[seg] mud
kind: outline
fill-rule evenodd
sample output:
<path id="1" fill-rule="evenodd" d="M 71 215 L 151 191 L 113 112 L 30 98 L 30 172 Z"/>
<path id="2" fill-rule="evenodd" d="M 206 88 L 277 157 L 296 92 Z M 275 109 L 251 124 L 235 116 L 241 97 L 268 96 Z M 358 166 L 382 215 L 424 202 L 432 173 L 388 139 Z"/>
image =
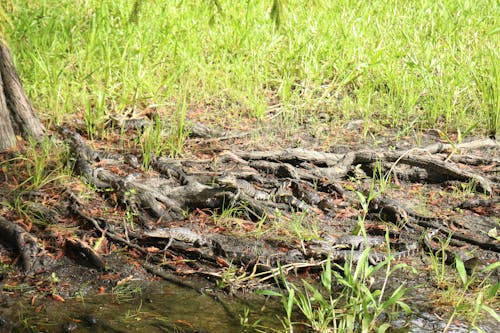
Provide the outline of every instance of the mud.
<path id="1" fill-rule="evenodd" d="M 457 150 L 432 131 L 402 137 L 389 129 L 363 139 L 361 125 L 333 129 L 331 124 L 323 124 L 328 131 L 335 130 L 343 139 L 311 133 L 319 124 L 306 124 L 306 128 L 280 141 L 226 139 L 193 137 L 188 141 L 184 158 L 170 159 L 163 169 L 144 172 L 140 169 L 141 156 L 137 149 L 126 151 L 103 142 L 93 146 L 109 145 L 104 149 L 93 149 L 84 142 L 79 148 L 87 153 L 75 166 L 75 178 L 64 184 L 58 184 L 20 195 L 7 181 L 16 178 L 13 170 L 2 169 L 4 183 L 0 195 L 13 205 L 15 201 L 43 203 L 43 209 L 28 205 L 25 224 L 15 210 L 2 205 L 2 214 L 15 225 L 21 225 L 40 241 L 33 249 L 36 258 L 46 257 L 47 261 L 34 261 L 28 274 L 19 269 L 23 248 L 6 242 L 1 242 L 3 305 L 0 315 L 5 319 L 4 331 L 24 331 L 29 324 L 41 331 L 71 330 L 75 322 L 83 332 L 87 328 L 82 313 L 101 318 L 108 323 L 97 330 L 108 331 L 173 331 L 178 323 L 187 331 L 234 332 L 245 306 L 208 291 L 216 286 L 233 268 L 239 275 L 275 269 L 279 265 L 308 264 L 295 270 L 297 280 L 302 276 L 314 279 L 318 268 L 308 250 L 308 242 L 359 232 L 359 216 L 365 216 L 366 231 L 372 237 L 383 237 L 388 232 L 392 251 L 412 241 L 421 241 L 423 233 L 430 228 L 446 228 L 415 256 L 400 260 L 416 268 L 417 274 L 402 273 L 393 277 L 389 285 L 393 290 L 402 284 L 415 288 L 406 301 L 415 311 L 414 315 L 393 321 L 399 332 L 441 331 L 451 310 L 450 304 L 439 304 L 439 297 L 445 293 L 436 284 L 429 259 L 450 236 L 447 264 L 452 271 L 454 255 L 464 255 L 469 273 L 496 262 L 500 257 L 494 230 L 499 227 L 500 205 L 498 198 L 499 146 L 495 144 Z M 412 173 L 406 172 L 413 166 L 384 161 L 375 189 L 372 180 L 377 167 L 371 162 L 347 165 L 337 178 L 327 181 L 313 173 L 333 167 L 322 162 L 283 161 L 273 157 L 260 159 L 260 163 L 288 165 L 272 173 L 256 166 L 256 155 L 297 146 L 343 159 L 347 153 L 370 149 L 387 155 L 394 150 L 411 153 L 414 147 L 429 147 L 436 144 L 449 146 L 435 156 L 439 166 L 445 162 L 453 165 L 454 176 L 433 176 L 431 168 Z M 381 191 L 382 177 L 395 169 L 399 168 L 388 180 L 382 195 L 404 205 L 420 216 L 432 218 L 407 224 L 408 211 L 364 210 L 359 194 L 366 198 L 372 190 Z M 223 290 L 244 300 L 253 289 L 274 287 L 272 278 L 262 283 L 257 279 L 227 280 Z M 312 197 L 294 193 L 279 197 L 277 188 L 284 180 L 295 177 Z M 252 191 L 217 182 L 217 177 L 229 172 L 244 176 Z M 151 274 L 144 262 L 150 263 L 167 272 L 162 276 L 178 286 L 160 284 L 158 274 Z M 282 313 L 273 305 L 271 314 L 261 314 L 254 303 L 242 302 L 253 309 L 250 315 L 256 319 Z M 189 233 L 178 236 L 152 237 L 159 229 L 177 230 L 188 229 Z M 480 326 L 489 333 L 496 327 L 489 317 L 481 318 Z M 251 197 L 259 191 L 267 193 L 266 198 L 280 197 L 274 201 Z M 77 239 L 76 249 L 69 249 L 64 239 Z M 140 293 L 125 289 L 121 299 L 120 289 L 136 285 Z M 465 320 L 453 327 L 457 332 L 468 325 Z M 498 269 L 492 276 L 492 283 L 498 283 Z M 90 185 L 90 189 L 82 189 L 82 179 Z M 486 179 L 480 188 L 476 179 Z M 96 331 L 96 326 L 89 324 L 89 331 Z M 213 303 L 214 295 L 223 301 Z M 497 300 L 492 306 L 498 311 L 499 305 Z M 229 316 L 226 307 L 234 307 Z M 138 315 L 122 316 L 135 311 Z"/>

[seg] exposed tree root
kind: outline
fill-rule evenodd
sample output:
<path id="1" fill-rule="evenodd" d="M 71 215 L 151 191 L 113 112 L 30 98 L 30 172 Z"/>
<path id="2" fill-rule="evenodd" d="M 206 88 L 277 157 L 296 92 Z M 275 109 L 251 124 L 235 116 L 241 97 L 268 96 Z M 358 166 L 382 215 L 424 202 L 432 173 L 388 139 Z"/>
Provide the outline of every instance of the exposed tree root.
<path id="1" fill-rule="evenodd" d="M 21 265 L 26 275 L 31 275 L 43 269 L 48 268 L 53 263 L 53 259 L 48 254 L 39 244 L 39 240 L 33 235 L 25 230 L 20 226 L 0 216 L 0 236 L 4 244 L 9 244 L 14 251 L 20 255 Z"/>
<path id="2" fill-rule="evenodd" d="M 391 236 L 389 245 L 397 258 L 414 254 L 422 232 L 434 229 L 440 237 L 451 237 L 457 252 L 464 246 L 494 253 L 493 258 L 500 253 L 499 241 L 486 234 L 496 226 L 493 218 L 486 218 L 479 232 L 460 220 L 460 209 L 478 210 L 488 197 L 478 194 L 483 199 L 467 206 L 467 201 L 454 207 L 464 207 L 439 215 L 419 213 L 383 191 L 383 183 L 391 178 L 398 182 L 442 184 L 443 190 L 452 182 L 466 183 L 469 188 L 489 195 L 488 216 L 498 216 L 498 183 L 487 173 L 498 165 L 497 158 L 463 154 L 445 155 L 441 153 L 487 149 L 498 150 L 498 145 L 489 139 L 455 146 L 439 144 L 424 148 L 404 151 L 362 150 L 338 154 L 302 149 L 243 152 L 222 151 L 211 159 L 178 159 L 150 156 L 150 171 L 141 171 L 142 155 L 125 155 L 92 149 L 79 134 L 67 128 L 61 128 L 60 133 L 70 145 L 75 173 L 81 176 L 101 197 L 112 205 L 118 206 L 126 217 L 112 221 L 103 216 L 94 216 L 95 210 L 68 187 L 66 193 L 68 214 L 84 229 L 133 251 L 143 258 L 141 264 L 145 269 L 172 282 L 182 284 L 173 274 L 186 272 L 203 274 L 235 266 L 262 281 L 269 281 L 279 266 L 297 270 L 319 266 L 328 255 L 336 261 L 355 260 L 362 250 L 360 238 L 342 238 L 343 233 L 354 231 L 359 222 L 350 216 L 367 216 L 363 220 L 370 235 L 375 240 L 370 262 L 374 264 L 386 258 L 383 233 L 388 230 Z M 41 251 L 36 238 L 17 225 L 2 218 L 0 223 L 5 240 L 14 240 L 14 247 L 21 253 L 23 269 L 32 272 Z M 100 269 L 106 269 L 106 258 L 80 237 L 67 237 L 65 246 L 83 260 Z M 246 237 L 228 234 L 231 229 L 207 221 L 197 222 L 196 212 L 210 212 L 214 219 L 226 219 L 231 223 L 239 223 L 253 231 L 260 229 L 268 231 L 278 225 L 277 234 Z M 46 216 L 52 226 L 60 216 L 33 204 L 28 211 Z M 371 178 L 378 174 L 380 185 Z M 177 273 L 164 273 L 164 268 Z M 343 225 L 336 229 L 332 225 Z"/>

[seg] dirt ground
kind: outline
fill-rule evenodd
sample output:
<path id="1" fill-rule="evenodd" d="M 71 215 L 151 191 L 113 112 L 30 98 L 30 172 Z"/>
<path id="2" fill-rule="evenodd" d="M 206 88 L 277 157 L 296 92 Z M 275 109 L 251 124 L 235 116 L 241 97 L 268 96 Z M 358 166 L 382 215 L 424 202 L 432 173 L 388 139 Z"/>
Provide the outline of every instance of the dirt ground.
<path id="1" fill-rule="evenodd" d="M 181 157 L 153 157 L 149 170 L 143 170 L 144 160 L 139 145 L 121 140 L 119 129 L 105 141 L 89 141 L 82 127 L 62 128 L 52 135 L 71 148 L 67 163 L 72 165 L 72 176 L 60 181 L 56 180 L 36 189 L 23 187 L 26 174 L 16 152 L 3 153 L 0 159 L 2 238 L 0 245 L 3 290 L 13 295 L 27 289 L 58 300 L 78 294 L 102 293 L 131 280 L 152 280 L 161 278 L 190 288 L 192 279 L 203 279 L 230 292 L 245 291 L 272 286 L 278 265 L 287 268 L 291 279 L 306 277 L 314 279 L 328 253 L 335 253 L 339 262 L 346 260 L 338 250 L 340 245 L 354 252 L 359 244 L 337 244 L 336 239 L 360 233 L 360 220 L 370 238 L 384 240 L 387 232 L 391 252 L 406 254 L 394 259 L 417 268 L 418 273 L 396 277 L 396 282 L 437 287 L 430 262 L 430 254 L 444 254 L 451 270 L 456 255 L 463 261 L 470 272 L 498 261 L 500 254 L 498 233 L 500 212 L 499 191 L 499 144 L 492 139 L 472 138 L 457 143 L 457 137 L 444 137 L 436 130 L 402 133 L 389 129 L 365 129 L 363 121 L 354 121 L 341 128 L 321 119 L 305 123 L 294 135 L 265 123 L 242 124 L 239 130 L 230 131 L 194 123 Z M 136 137 L 139 129 L 131 125 L 126 132 L 128 138 Z M 374 247 L 376 253 L 387 256 L 387 245 Z M 221 180 L 228 175 L 234 177 L 229 182 Z M 492 276 L 498 280 L 498 271 Z M 254 274 L 255 278 L 242 278 Z M 400 281 L 405 277 L 413 281 Z"/>

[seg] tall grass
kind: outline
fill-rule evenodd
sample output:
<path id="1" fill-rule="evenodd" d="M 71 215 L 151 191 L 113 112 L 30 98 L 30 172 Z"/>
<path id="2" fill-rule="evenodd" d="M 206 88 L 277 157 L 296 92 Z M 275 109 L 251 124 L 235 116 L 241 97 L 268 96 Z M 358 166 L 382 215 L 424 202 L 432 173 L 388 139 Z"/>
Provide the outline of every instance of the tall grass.
<path id="1" fill-rule="evenodd" d="M 409 291 L 402 284 L 389 295 L 385 294 L 386 290 L 372 288 L 373 276 L 382 268 L 386 269 L 384 286 L 395 271 L 409 266 L 402 264 L 391 267 L 389 258 L 376 266 L 370 266 L 368 258 L 371 249 L 366 248 L 355 266 L 352 261 L 347 260 L 343 267 L 336 264 L 337 270 L 332 268 L 330 258 L 326 260 L 321 273 L 320 282 L 314 285 L 303 280 L 303 286 L 297 285 L 287 281 L 286 277 L 282 274 L 280 284 L 284 286 L 283 290 L 279 292 L 269 290 L 257 291 L 258 294 L 280 297 L 285 311 L 282 321 L 284 332 L 294 332 L 294 326 L 308 325 L 312 332 L 385 332 L 391 325 L 380 318 L 384 315 L 390 317 L 396 313 L 399 308 L 404 310 L 407 314 L 411 312 L 409 307 L 403 301 L 403 297 Z M 306 318 L 306 322 L 293 322 L 292 317 L 297 311 Z M 335 286 L 340 287 L 341 290 L 335 290 Z"/>
<path id="2" fill-rule="evenodd" d="M 353 118 L 368 118 L 383 125 L 397 127 L 438 127 L 446 131 L 467 128 L 471 122 L 479 124 L 474 130 L 482 132 L 498 130 L 498 102 L 492 106 L 482 78 L 492 70 L 491 63 L 500 63 L 499 53 L 490 51 L 500 49 L 500 12 L 498 2 L 493 0 L 359 1 L 355 0 L 277 1 L 170 1 L 52 0 L 24 1 L 16 0 L 11 14 L 14 27 L 7 31 L 16 62 L 31 98 L 42 117 L 56 123 L 63 122 L 104 95 L 109 112 L 160 104 L 173 113 L 186 85 L 190 89 L 188 105 L 206 111 L 205 118 L 229 121 L 233 126 L 241 118 L 261 118 L 268 115 L 269 106 L 279 103 L 281 120 L 289 124 L 302 121 L 318 111 L 329 113 L 335 120 L 346 121 Z"/>

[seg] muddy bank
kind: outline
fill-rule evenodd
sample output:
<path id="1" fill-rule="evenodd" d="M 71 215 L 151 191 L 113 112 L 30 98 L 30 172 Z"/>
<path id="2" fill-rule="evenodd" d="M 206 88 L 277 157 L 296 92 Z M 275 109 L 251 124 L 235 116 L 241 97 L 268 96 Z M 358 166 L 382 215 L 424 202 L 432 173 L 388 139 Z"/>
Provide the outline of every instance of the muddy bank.
<path id="1" fill-rule="evenodd" d="M 41 292 L 4 290 L 0 306 L 0 332 L 104 332 L 256 332 L 282 330 L 283 326 L 280 320 L 284 315 L 280 302 L 274 299 L 268 299 L 249 293 L 238 292 L 231 295 L 220 290 L 214 289 L 212 283 L 190 278 L 189 282 L 198 290 L 183 287 L 163 281 L 147 281 L 134 278 L 122 284 L 111 286 L 108 292 L 96 295 L 92 290 L 83 290 L 65 298 L 65 302 L 49 297 L 43 297 Z M 396 318 L 379 318 L 385 322 L 389 321 L 392 327 L 391 332 L 442 332 L 447 325 L 446 318 L 449 314 L 448 310 L 438 309 L 428 301 L 437 297 L 432 289 L 416 284 L 431 280 L 423 274 L 413 275 L 406 270 L 392 277 L 389 283 L 391 290 L 402 283 L 413 283 L 415 287 L 404 300 L 413 309 L 413 313 L 405 315 L 402 311 Z M 484 332 L 495 333 L 498 323 L 490 317 L 483 317 L 478 325 Z M 469 322 L 455 319 L 448 329 L 453 332 L 469 332 Z M 85 279 L 89 277 L 64 276 L 61 271 L 60 280 L 70 281 L 91 287 L 96 279 L 91 279 L 89 285 Z M 296 325 L 294 332 L 309 332 L 306 325 Z M 297 315 L 293 320 L 297 322 L 306 321 L 303 317 Z M 57 290 L 65 289 L 58 285 Z M 375 284 L 372 289 L 380 287 Z"/>
<path id="2" fill-rule="evenodd" d="M 315 279 L 328 256 L 335 262 L 356 261 L 367 247 L 371 247 L 370 264 L 375 265 L 389 258 L 417 267 L 418 274 L 403 282 L 411 286 L 419 284 L 432 286 L 435 280 L 428 271 L 430 254 L 443 256 L 443 261 L 452 266 L 457 256 L 470 272 L 498 261 L 500 245 L 496 231 L 500 209 L 498 197 L 498 144 L 491 139 L 475 140 L 456 145 L 440 141 L 429 133 L 418 147 L 413 140 L 386 143 L 371 147 L 341 145 L 320 151 L 318 147 L 302 148 L 245 149 L 238 142 L 238 136 L 220 138 L 211 132 L 193 133 L 190 158 L 157 157 L 136 148 L 102 146 L 85 138 L 77 128 L 61 128 L 55 136 L 70 148 L 68 162 L 72 167 L 72 177 L 35 189 L 19 186 L 12 152 L 3 154 L 4 166 L 1 179 L 5 180 L 0 194 L 4 200 L 0 224 L 4 290 L 17 294 L 16 286 L 22 285 L 55 300 L 101 292 L 109 292 L 118 286 L 137 280 L 165 279 L 181 288 L 202 292 L 192 279 L 207 281 L 213 286 L 230 293 L 275 287 L 275 278 L 282 269 L 292 280 Z M 137 129 L 131 127 L 129 135 L 134 135 Z M 498 282 L 498 271 L 493 276 Z"/>

